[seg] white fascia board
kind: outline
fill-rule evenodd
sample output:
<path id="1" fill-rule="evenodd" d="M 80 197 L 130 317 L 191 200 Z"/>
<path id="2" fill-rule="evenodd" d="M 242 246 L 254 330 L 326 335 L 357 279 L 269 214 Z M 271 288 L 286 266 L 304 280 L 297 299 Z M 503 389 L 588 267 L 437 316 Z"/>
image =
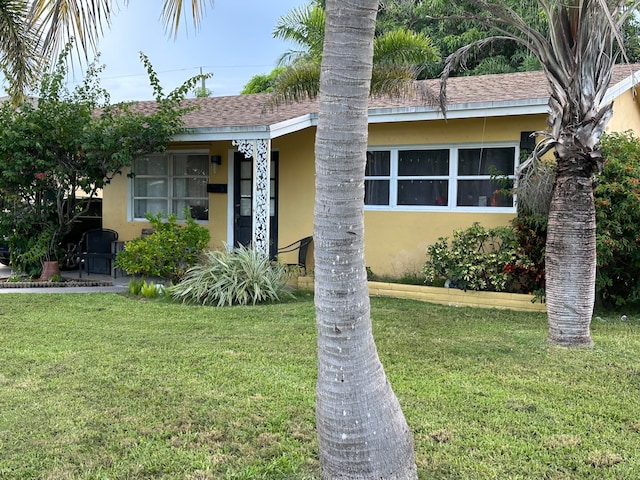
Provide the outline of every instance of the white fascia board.
<path id="1" fill-rule="evenodd" d="M 548 113 L 548 97 L 516 102 L 486 102 L 450 105 L 447 109 L 447 119 L 480 118 L 487 117 L 544 114 Z M 445 119 L 439 108 L 431 106 L 369 109 L 369 123 L 387 123 L 413 121 L 438 120 Z"/>
<path id="2" fill-rule="evenodd" d="M 194 128 L 175 136 L 172 141 L 217 141 L 240 140 L 265 139 L 272 139 L 292 133 L 313 126 L 317 125 L 317 114 L 314 113 L 301 116 L 271 125 L 266 125 L 235 127 L 216 127 Z"/>
<path id="3" fill-rule="evenodd" d="M 312 113 L 277 123 L 270 126 L 270 138 L 272 139 L 292 133 L 317 125 L 318 117 L 318 113 Z"/>
<path id="4" fill-rule="evenodd" d="M 633 71 L 629 76 L 618 83 L 609 88 L 606 93 L 600 105 L 601 107 L 606 105 L 614 100 L 621 95 L 626 91 L 636 86 L 640 81 L 640 71 Z"/>
<path id="5" fill-rule="evenodd" d="M 192 128 L 173 137 L 172 141 L 176 142 L 181 141 L 217 141 L 240 140 L 265 139 L 270 137 L 269 126 L 264 125 L 259 126 L 241 127 L 218 127 Z"/>

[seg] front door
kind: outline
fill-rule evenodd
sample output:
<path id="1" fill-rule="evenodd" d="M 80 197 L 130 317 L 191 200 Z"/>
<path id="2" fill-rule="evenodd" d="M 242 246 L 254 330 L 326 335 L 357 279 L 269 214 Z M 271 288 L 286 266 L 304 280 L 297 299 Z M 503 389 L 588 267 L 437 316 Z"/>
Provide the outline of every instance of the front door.
<path id="1" fill-rule="evenodd" d="M 250 246 L 252 241 L 253 217 L 252 213 L 253 197 L 253 158 L 246 158 L 242 152 L 234 152 L 234 245 Z M 271 258 L 275 257 L 277 250 L 277 215 L 278 207 L 277 203 L 278 175 L 278 152 L 271 152 L 270 181 L 270 206 L 269 210 L 270 216 L 270 230 L 269 249 Z"/>

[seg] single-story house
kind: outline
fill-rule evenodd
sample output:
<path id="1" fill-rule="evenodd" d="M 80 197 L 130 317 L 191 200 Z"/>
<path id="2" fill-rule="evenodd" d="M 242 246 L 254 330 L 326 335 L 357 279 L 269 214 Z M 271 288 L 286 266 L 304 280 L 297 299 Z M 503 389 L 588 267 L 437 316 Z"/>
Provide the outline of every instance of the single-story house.
<path id="1" fill-rule="evenodd" d="M 422 269 L 427 245 L 477 221 L 488 227 L 508 224 L 516 212 L 514 198 L 497 193 L 499 187 L 490 178 L 494 169 L 512 178 L 524 150 L 532 149 L 530 132 L 545 130 L 549 92 L 542 72 L 519 73 L 451 78 L 448 83 L 448 109 L 446 121 L 439 109 L 420 98 L 371 97 L 369 113 L 369 151 L 367 157 L 365 200 L 366 261 L 375 274 L 397 275 Z M 186 206 L 196 220 L 210 229 L 213 248 L 242 243 L 273 253 L 280 247 L 312 234 L 314 193 L 314 145 L 318 106 L 316 100 L 270 107 L 268 94 L 188 99 L 199 107 L 184 117 L 189 130 L 176 137 L 166 153 L 138 158 L 131 167 L 135 176 L 120 175 L 103 190 L 103 226 L 118 231 L 122 241 L 138 237 L 146 224 L 144 212 L 183 214 Z M 614 101 L 613 117 L 607 130 L 640 132 L 640 112 L 635 87 L 640 78 L 640 65 L 616 66 L 605 102 Z M 438 80 L 424 81 L 437 93 Z M 154 102 L 139 102 L 139 109 L 152 108 Z M 293 264 L 297 255 L 293 252 L 283 260 Z"/>

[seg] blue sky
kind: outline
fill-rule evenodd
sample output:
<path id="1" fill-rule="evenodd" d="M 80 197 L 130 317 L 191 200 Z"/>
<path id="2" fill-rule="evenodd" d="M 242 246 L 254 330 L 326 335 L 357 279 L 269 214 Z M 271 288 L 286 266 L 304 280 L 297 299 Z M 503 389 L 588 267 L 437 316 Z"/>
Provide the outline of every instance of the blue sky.
<path id="1" fill-rule="evenodd" d="M 306 4 L 306 0 L 216 0 L 213 7 L 209 6 L 199 31 L 195 31 L 189 16 L 185 17 L 187 28 L 182 27 L 175 40 L 166 33 L 160 19 L 162 0 L 130 0 L 129 6 L 122 6 L 113 16 L 111 27 L 99 42 L 100 63 L 107 65 L 101 76 L 102 86 L 110 92 L 112 102 L 127 100 L 143 100 L 152 99 L 152 91 L 145 71 L 139 59 L 139 51 L 144 52 L 149 58 L 160 78 L 163 88 L 168 91 L 179 85 L 186 79 L 199 73 L 200 66 L 205 73 L 213 73 L 213 77 L 206 82 L 214 96 L 237 95 L 253 75 L 270 72 L 275 66 L 279 56 L 295 46 L 273 38 L 272 33 L 277 20 L 293 8 Z M 74 74 L 78 82 L 81 78 L 81 70 L 76 69 Z M 73 80 L 69 86 L 73 88 Z"/>

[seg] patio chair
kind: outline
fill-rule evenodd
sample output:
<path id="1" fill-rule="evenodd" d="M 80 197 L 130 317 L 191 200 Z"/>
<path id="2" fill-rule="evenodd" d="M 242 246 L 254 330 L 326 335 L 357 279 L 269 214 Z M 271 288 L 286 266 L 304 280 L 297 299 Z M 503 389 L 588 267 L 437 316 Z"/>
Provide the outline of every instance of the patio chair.
<path id="1" fill-rule="evenodd" d="M 87 275 L 91 273 L 107 275 L 113 273 L 113 264 L 115 257 L 114 243 L 118 238 L 118 233 L 113 230 L 107 229 L 93 229 L 84 233 L 78 246 L 79 258 L 79 278 L 82 278 L 82 269 L 84 268 Z"/>
<path id="2" fill-rule="evenodd" d="M 283 253 L 298 251 L 298 263 L 288 264 L 290 266 L 295 266 L 299 267 L 302 276 L 306 276 L 306 259 L 309 246 L 313 239 L 312 235 L 298 240 L 288 245 L 278 249 L 277 254 L 279 255 Z"/>

